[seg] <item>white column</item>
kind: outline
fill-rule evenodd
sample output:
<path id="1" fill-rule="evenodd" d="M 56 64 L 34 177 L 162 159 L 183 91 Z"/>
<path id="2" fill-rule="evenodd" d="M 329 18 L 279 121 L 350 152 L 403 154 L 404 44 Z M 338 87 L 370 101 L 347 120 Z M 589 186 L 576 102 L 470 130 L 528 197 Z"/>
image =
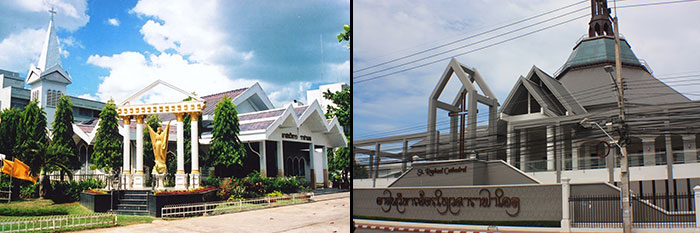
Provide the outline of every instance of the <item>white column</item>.
<path id="1" fill-rule="evenodd" d="M 508 124 L 507 129 L 507 136 L 506 157 L 506 162 L 509 164 L 514 165 L 514 154 L 515 138 L 514 131 L 512 125 L 509 124 L 511 123 L 506 123 Z"/>
<path id="2" fill-rule="evenodd" d="M 259 168 L 261 176 L 267 176 L 266 165 L 266 144 L 264 140 L 258 143 L 259 147 Z"/>
<path id="3" fill-rule="evenodd" d="M 323 178 L 324 188 L 328 188 L 330 187 L 329 184 L 328 169 L 327 158 L 328 154 L 326 145 L 325 147 L 324 145 L 322 148 L 322 160 Z"/>
<path id="4" fill-rule="evenodd" d="M 695 232 L 699 232 L 697 231 L 700 230 L 700 211 L 696 211 L 699 210 L 700 210 L 700 186 L 695 186 L 693 189 L 694 193 L 695 207 L 694 205 L 695 214 L 696 228 Z"/>
<path id="5" fill-rule="evenodd" d="M 562 210 L 561 231 L 564 232 L 569 232 L 571 227 L 570 222 L 569 198 L 570 196 L 570 178 L 566 177 L 562 177 L 561 179 L 562 189 Z"/>
<path id="6" fill-rule="evenodd" d="M 547 148 L 546 152 L 547 156 L 547 170 L 552 172 L 555 168 L 555 151 L 554 138 L 555 140 L 554 131 L 554 126 L 549 125 L 551 126 L 546 126 L 546 134 Z"/>
<path id="7" fill-rule="evenodd" d="M 697 137 L 693 134 L 689 134 L 687 135 L 683 135 L 683 138 L 682 138 L 684 146 L 684 151 L 685 163 L 693 163 L 697 162 L 697 154 L 695 141 Z"/>
<path id="8" fill-rule="evenodd" d="M 198 149 L 199 144 L 198 121 L 199 113 L 190 113 L 191 125 L 191 164 L 190 185 L 194 188 L 199 188 L 200 182 L 199 162 L 198 155 L 199 147 Z"/>
<path id="9" fill-rule="evenodd" d="M 315 151 L 315 147 L 313 143 L 309 143 L 309 166 L 310 170 L 309 174 L 311 187 L 312 189 L 316 189 L 316 181 L 315 166 L 314 159 Z"/>
<path id="10" fill-rule="evenodd" d="M 527 171 L 528 161 L 529 163 L 527 156 L 527 130 L 525 129 L 521 129 L 520 134 L 520 169 L 523 171 Z"/>
<path id="11" fill-rule="evenodd" d="M 281 140 L 276 142 L 277 146 L 277 151 L 276 155 L 277 161 L 277 171 L 278 169 L 277 176 L 280 177 L 284 177 L 284 168 L 283 149 L 283 140 L 282 142 Z"/>
<path id="12" fill-rule="evenodd" d="M 653 137 L 642 137 L 643 150 L 643 154 L 644 166 L 654 166 L 656 165 L 655 146 L 655 138 Z"/>
<path id="13" fill-rule="evenodd" d="M 177 168 L 175 180 L 175 189 L 186 189 L 185 183 L 185 179 L 186 175 L 184 171 L 184 124 L 183 119 L 184 113 L 176 113 L 177 127 Z"/>
<path id="14" fill-rule="evenodd" d="M 129 179 L 131 174 L 130 157 L 130 117 L 126 115 L 123 119 L 123 133 L 124 131 L 123 140 L 123 156 L 122 181 L 127 187 L 131 187 L 131 180 Z"/>
<path id="15" fill-rule="evenodd" d="M 143 120 L 144 116 L 140 115 L 135 117 L 137 123 L 136 128 L 136 164 L 134 180 L 134 188 L 144 188 L 144 182 L 143 159 L 143 127 L 144 122 Z"/>

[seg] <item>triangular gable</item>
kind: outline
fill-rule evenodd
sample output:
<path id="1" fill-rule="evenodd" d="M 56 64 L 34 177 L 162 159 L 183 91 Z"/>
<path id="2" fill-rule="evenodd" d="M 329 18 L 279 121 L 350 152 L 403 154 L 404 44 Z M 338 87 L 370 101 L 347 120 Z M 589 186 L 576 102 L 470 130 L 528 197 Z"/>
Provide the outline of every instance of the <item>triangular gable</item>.
<path id="1" fill-rule="evenodd" d="M 266 131 L 266 137 L 270 137 L 273 131 L 279 127 L 297 127 L 297 122 L 299 122 L 294 110 L 292 106 L 291 105 L 287 105 L 283 114 L 278 117 L 265 131 Z"/>
<path id="2" fill-rule="evenodd" d="M 298 127 L 299 127 L 303 124 L 311 124 L 310 128 L 314 133 L 321 132 L 328 132 L 328 126 L 325 121 L 326 119 L 324 115 L 323 111 L 320 105 L 316 99 L 314 101 L 304 112 L 299 119 Z M 316 121 L 307 123 L 308 121 L 312 119 Z"/>
<path id="3" fill-rule="evenodd" d="M 561 104 L 570 114 L 582 114 L 587 112 L 583 106 L 575 100 L 575 99 L 563 85 L 557 80 L 553 78 L 543 71 L 537 67 L 533 65 L 533 66 L 528 74 L 528 79 L 532 80 L 533 76 L 537 76 L 547 88 L 554 96 L 560 105 Z"/>
<path id="4" fill-rule="evenodd" d="M 339 135 L 335 137 L 329 137 L 329 141 L 333 144 L 330 146 L 337 147 L 342 147 L 347 146 L 348 142 L 346 136 L 344 133 L 343 129 L 338 120 L 334 117 L 328 124 L 328 132 L 325 134 L 332 135 Z"/>
<path id="5" fill-rule="evenodd" d="M 163 85 L 169 87 L 169 88 L 185 95 L 192 98 L 197 101 L 204 102 L 204 100 L 203 99 L 183 90 L 173 85 L 159 79 L 155 81 L 141 90 L 132 95 L 122 102 L 119 106 L 130 105 L 130 102 L 141 96 L 158 85 Z"/>
<path id="6" fill-rule="evenodd" d="M 242 93 L 234 98 L 233 101 L 234 104 L 239 105 L 245 101 L 253 97 L 257 96 L 262 104 L 257 104 L 255 105 L 262 108 L 258 111 L 274 109 L 274 106 L 262 88 L 259 83 L 256 83 L 247 89 Z"/>
<path id="7" fill-rule="evenodd" d="M 513 110 L 516 106 L 524 104 L 527 105 L 527 100 L 523 100 L 519 98 L 523 93 L 532 95 L 535 100 L 543 109 L 549 115 L 554 116 L 558 115 L 552 109 L 551 105 L 551 101 L 546 101 L 544 94 L 535 83 L 521 76 L 516 83 L 509 95 L 504 102 L 503 106 L 500 110 L 501 113 L 505 113 L 507 114 Z"/>

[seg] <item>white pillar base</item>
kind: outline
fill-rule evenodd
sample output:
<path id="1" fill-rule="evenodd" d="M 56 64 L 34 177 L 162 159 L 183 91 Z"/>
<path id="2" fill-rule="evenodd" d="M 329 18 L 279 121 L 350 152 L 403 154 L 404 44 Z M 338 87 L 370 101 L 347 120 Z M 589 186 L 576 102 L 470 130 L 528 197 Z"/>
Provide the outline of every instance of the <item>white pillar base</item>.
<path id="1" fill-rule="evenodd" d="M 175 177 L 175 188 L 181 190 L 183 190 L 187 188 L 186 185 L 186 174 L 176 174 Z"/>
<path id="2" fill-rule="evenodd" d="M 190 188 L 195 189 L 200 187 L 200 173 L 191 173 L 189 179 L 190 177 Z"/>
<path id="3" fill-rule="evenodd" d="M 126 174 L 122 173 L 122 185 L 121 183 L 122 188 L 128 189 L 131 188 L 131 174 Z"/>
<path id="4" fill-rule="evenodd" d="M 161 190 L 165 190 L 164 182 L 165 176 L 164 174 L 154 174 L 155 179 L 157 180 L 156 185 L 156 190 L 161 191 Z"/>
<path id="5" fill-rule="evenodd" d="M 144 180 L 145 175 L 143 174 L 134 174 L 133 179 L 133 188 L 136 189 L 140 189 L 144 188 Z"/>

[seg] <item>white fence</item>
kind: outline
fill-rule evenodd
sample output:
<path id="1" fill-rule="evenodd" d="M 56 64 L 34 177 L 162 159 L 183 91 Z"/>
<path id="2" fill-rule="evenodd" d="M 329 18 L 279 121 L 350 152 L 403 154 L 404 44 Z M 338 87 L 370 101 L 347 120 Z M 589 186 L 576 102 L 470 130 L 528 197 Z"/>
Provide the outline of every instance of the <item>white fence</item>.
<path id="1" fill-rule="evenodd" d="M 42 231 L 53 232 L 66 229 L 89 228 L 92 226 L 112 226 L 117 224 L 117 215 L 113 214 L 93 214 L 92 215 L 64 216 L 27 217 L 26 218 L 8 219 L 0 220 L 0 232 L 29 232 Z"/>
<path id="2" fill-rule="evenodd" d="M 182 217 L 202 215 L 218 214 L 234 212 L 264 208 L 274 206 L 278 206 L 309 202 L 314 195 L 313 193 L 309 193 L 305 194 L 298 194 L 286 195 L 278 197 L 268 197 L 255 199 L 232 201 L 209 202 L 188 204 L 166 205 L 161 210 L 161 217 Z"/>

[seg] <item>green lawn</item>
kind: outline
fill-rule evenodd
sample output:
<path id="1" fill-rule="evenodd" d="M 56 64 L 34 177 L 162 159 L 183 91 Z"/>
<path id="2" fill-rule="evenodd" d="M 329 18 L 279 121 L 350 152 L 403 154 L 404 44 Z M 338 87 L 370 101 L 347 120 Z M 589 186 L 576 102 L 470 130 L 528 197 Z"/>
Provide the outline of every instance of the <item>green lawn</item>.
<path id="1" fill-rule="evenodd" d="M 54 204 L 52 200 L 38 199 L 27 199 L 29 200 L 14 201 L 10 203 L 0 203 L 0 221 L 4 221 L 37 216 L 69 216 L 93 214 L 94 212 L 82 206 L 79 202 L 75 202 L 62 204 Z M 146 223 L 150 223 L 157 218 L 148 216 L 117 215 L 117 223 L 119 226 Z M 64 229 L 67 230 L 79 230 L 82 228 L 73 228 L 71 229 Z"/>

